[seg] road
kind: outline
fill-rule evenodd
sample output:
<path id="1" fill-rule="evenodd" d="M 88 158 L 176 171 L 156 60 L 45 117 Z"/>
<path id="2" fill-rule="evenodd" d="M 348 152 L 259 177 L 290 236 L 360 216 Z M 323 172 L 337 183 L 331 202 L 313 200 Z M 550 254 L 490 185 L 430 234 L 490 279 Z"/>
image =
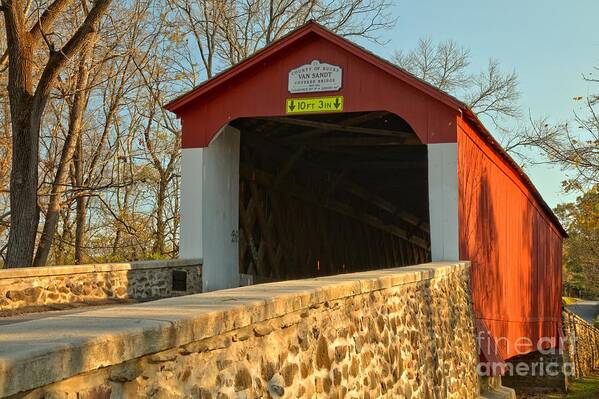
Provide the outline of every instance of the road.
<path id="1" fill-rule="evenodd" d="M 569 310 L 586 320 L 587 322 L 592 323 L 594 319 L 599 313 L 599 301 L 581 301 L 567 306 L 568 310 Z"/>

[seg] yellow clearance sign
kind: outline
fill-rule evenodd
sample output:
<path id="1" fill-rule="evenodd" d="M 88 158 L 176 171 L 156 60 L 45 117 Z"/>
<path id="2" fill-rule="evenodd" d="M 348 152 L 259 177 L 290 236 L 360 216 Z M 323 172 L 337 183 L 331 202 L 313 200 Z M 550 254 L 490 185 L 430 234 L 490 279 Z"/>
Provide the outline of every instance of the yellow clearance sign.
<path id="1" fill-rule="evenodd" d="M 328 97 L 296 98 L 291 98 L 286 100 L 286 114 L 314 113 L 343 112 L 344 99 L 343 96 L 330 96 Z"/>

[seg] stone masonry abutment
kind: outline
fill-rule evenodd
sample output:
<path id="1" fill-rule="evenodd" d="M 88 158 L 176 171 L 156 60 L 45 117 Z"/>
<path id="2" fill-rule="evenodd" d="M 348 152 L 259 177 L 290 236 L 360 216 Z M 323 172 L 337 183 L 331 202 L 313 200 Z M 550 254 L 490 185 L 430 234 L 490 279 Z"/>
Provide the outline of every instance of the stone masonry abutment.
<path id="1" fill-rule="evenodd" d="M 161 260 L 124 263 L 93 264 L 66 266 L 38 267 L 7 269 L 0 270 L 0 312 L 33 308 L 79 303 L 91 304 L 103 301 L 125 299 L 144 300 L 162 298 L 185 294 L 202 292 L 202 259 L 177 259 L 175 260 Z"/>
<path id="2" fill-rule="evenodd" d="M 0 327 L 0 397 L 27 398 L 254 398 L 261 397 L 284 398 L 478 398 L 479 380 L 476 370 L 478 360 L 469 282 L 469 263 L 457 263 L 436 263 L 311 279 L 279 282 L 165 299 L 134 305 L 103 309 L 9 325 Z"/>

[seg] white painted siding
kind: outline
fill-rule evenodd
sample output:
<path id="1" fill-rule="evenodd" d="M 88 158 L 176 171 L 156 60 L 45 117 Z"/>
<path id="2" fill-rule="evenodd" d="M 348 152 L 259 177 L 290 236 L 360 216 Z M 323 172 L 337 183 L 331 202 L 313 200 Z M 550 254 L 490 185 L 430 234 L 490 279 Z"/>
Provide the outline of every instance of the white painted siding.
<path id="1" fill-rule="evenodd" d="M 459 257 L 458 234 L 458 189 L 457 166 L 457 143 L 428 144 L 428 173 L 429 195 L 429 206 L 431 233 L 431 249 L 432 261 L 456 261 Z"/>
<path id="2" fill-rule="evenodd" d="M 180 217 L 180 245 L 179 258 L 203 258 L 202 225 L 202 189 L 203 183 L 202 179 L 203 159 L 204 148 L 191 148 L 182 150 L 181 168 Z"/>
<path id="3" fill-rule="evenodd" d="M 239 286 L 238 244 L 239 206 L 239 143 L 240 135 L 238 130 L 228 126 L 220 131 L 206 149 L 183 149 L 182 161 L 180 257 L 203 258 L 202 280 L 204 292 Z"/>

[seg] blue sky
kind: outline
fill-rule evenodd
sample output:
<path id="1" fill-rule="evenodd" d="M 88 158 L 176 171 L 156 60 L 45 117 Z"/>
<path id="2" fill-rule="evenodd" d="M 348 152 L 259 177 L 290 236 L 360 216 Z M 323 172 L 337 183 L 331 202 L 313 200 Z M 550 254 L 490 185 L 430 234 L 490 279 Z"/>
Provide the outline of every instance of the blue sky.
<path id="1" fill-rule="evenodd" d="M 583 81 L 582 74 L 592 72 L 593 66 L 599 66 L 599 34 L 597 30 L 597 17 L 599 13 L 599 0 L 526 0 L 480 1 L 465 0 L 449 1 L 443 0 L 409 1 L 396 0 L 393 10 L 399 17 L 396 27 L 383 35 L 390 41 L 384 46 L 363 43 L 378 54 L 389 59 L 395 49 L 412 49 L 419 38 L 424 37 L 436 41 L 452 39 L 471 50 L 474 71 L 483 68 L 490 57 L 498 59 L 504 70 L 515 70 L 519 76 L 523 114 L 531 113 L 535 117 L 546 116 L 555 121 L 571 120 L 575 109 L 579 108 L 581 103 L 572 101 L 574 96 L 584 96 L 591 92 L 599 93 L 599 83 L 594 87 Z M 573 195 L 567 196 L 560 189 L 564 175 L 561 171 L 543 166 L 535 166 L 525 169 L 550 206 L 573 199 Z"/>

